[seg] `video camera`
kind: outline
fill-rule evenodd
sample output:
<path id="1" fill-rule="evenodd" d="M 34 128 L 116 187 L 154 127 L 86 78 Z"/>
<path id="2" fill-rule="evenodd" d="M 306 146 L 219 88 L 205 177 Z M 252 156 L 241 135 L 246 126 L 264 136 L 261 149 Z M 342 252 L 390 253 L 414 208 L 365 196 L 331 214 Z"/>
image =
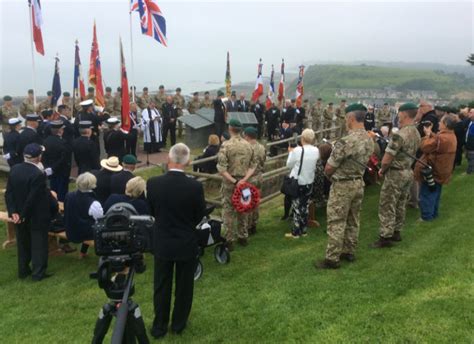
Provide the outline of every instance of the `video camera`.
<path id="1" fill-rule="evenodd" d="M 151 252 L 153 241 L 153 230 L 154 218 L 150 216 L 139 216 L 134 208 L 130 204 L 124 203 L 117 203 L 108 210 L 104 217 L 98 220 L 93 227 L 94 233 L 95 251 L 98 256 L 115 256 L 132 255 L 138 253 Z"/>

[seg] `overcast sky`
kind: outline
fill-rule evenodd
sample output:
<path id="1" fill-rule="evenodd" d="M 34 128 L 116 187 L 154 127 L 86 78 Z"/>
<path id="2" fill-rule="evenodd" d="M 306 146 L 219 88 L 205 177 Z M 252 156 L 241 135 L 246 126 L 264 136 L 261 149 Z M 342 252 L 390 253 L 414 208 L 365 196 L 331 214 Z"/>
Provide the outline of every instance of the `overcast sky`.
<path id="1" fill-rule="evenodd" d="M 311 61 L 346 61 L 369 60 L 463 64 L 467 55 L 473 51 L 473 6 L 470 0 L 445 2 L 381 1 L 322 2 L 318 1 L 288 2 L 276 1 L 229 1 L 221 0 L 217 2 L 157 0 L 167 21 L 168 48 L 140 33 L 138 13 L 133 15 L 134 79 L 139 90 L 145 85 L 155 90 L 162 82 L 167 88 L 182 86 L 186 93 L 203 88 L 205 81 L 221 82 L 207 87 L 212 88 L 223 86 L 225 70 L 226 50 L 231 52 L 232 83 L 255 80 L 258 58 L 263 58 L 265 76 L 269 74 L 271 63 L 278 70 L 282 56 L 290 68 Z M 44 46 L 46 53 L 44 57 L 35 52 L 38 95 L 51 88 L 55 54 L 59 53 L 63 91 L 72 89 L 75 38 L 79 40 L 83 72 L 87 80 L 93 21 L 96 19 L 104 82 L 115 88 L 119 82 L 119 36 L 122 36 L 129 78 L 132 78 L 129 20 L 129 0 L 77 1 L 42 0 Z M 0 94 L 23 95 L 32 85 L 32 69 L 27 0 L 0 0 L 1 43 L 0 64 Z"/>

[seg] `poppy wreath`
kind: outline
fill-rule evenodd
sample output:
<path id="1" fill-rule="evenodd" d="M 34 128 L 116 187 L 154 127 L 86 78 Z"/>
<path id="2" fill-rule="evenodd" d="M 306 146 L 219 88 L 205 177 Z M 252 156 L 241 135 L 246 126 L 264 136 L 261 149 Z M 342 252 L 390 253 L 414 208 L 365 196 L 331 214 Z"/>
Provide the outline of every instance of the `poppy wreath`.
<path id="1" fill-rule="evenodd" d="M 240 213 L 245 213 L 253 210 L 259 205 L 260 201 L 260 190 L 252 184 L 245 182 L 236 186 L 234 190 L 233 194 L 231 198 L 232 204 L 235 210 Z M 243 196 L 243 191 L 248 188 L 250 191 L 250 195 L 249 199 L 245 200 Z"/>

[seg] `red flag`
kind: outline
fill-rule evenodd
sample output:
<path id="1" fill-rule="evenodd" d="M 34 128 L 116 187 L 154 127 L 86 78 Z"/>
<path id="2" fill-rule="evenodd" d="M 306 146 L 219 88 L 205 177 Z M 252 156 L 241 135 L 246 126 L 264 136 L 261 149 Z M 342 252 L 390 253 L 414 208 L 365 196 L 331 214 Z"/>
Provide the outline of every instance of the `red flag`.
<path id="1" fill-rule="evenodd" d="M 101 69 L 100 57 L 98 44 L 96 32 L 96 25 L 94 21 L 93 34 L 93 40 L 92 44 L 90 60 L 89 79 L 89 84 L 95 87 L 95 104 L 105 108 L 104 92 L 103 89 Z"/>
<path id="2" fill-rule="evenodd" d="M 262 68 L 263 64 L 261 59 L 259 60 L 258 69 L 258 73 L 255 87 L 254 91 L 252 95 L 252 101 L 255 102 L 263 93 L 263 87 Z"/>
<path id="3" fill-rule="evenodd" d="M 129 132 L 131 128 L 130 113 L 130 101 L 128 89 L 128 84 L 127 75 L 124 56 L 123 52 L 123 48 L 121 39 L 120 38 L 121 70 L 121 127 L 123 131 Z"/>
<path id="4" fill-rule="evenodd" d="M 302 100 L 304 93 L 303 79 L 304 73 L 304 68 L 305 68 L 302 64 L 299 68 L 299 74 L 297 86 L 296 91 L 296 106 L 299 107 L 302 105 Z"/>
<path id="5" fill-rule="evenodd" d="M 42 16 L 41 9 L 40 0 L 29 0 L 29 5 L 31 8 L 31 14 L 30 12 L 32 22 L 32 26 L 33 40 L 35 44 L 36 51 L 40 54 L 44 56 L 45 52 L 44 53 L 44 48 L 41 29 L 42 23 Z"/>
<path id="6" fill-rule="evenodd" d="M 285 77 L 284 68 L 285 64 L 284 63 L 284 59 L 282 59 L 281 70 L 281 75 L 278 92 L 278 101 L 281 102 L 282 102 L 285 96 Z"/>

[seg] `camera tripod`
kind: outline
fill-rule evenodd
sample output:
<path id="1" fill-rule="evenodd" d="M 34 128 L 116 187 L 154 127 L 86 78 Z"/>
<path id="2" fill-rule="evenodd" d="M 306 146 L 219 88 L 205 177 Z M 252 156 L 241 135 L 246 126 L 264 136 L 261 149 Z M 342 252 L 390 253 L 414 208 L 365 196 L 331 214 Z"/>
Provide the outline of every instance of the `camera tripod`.
<path id="1" fill-rule="evenodd" d="M 113 282 L 110 278 L 111 263 L 101 261 L 97 275 L 93 276 L 98 278 L 100 287 L 104 289 L 110 301 L 102 307 L 95 325 L 94 334 L 91 344 L 98 344 L 102 343 L 109 329 L 113 316 L 117 319 L 113 330 L 111 344 L 134 344 L 137 340 L 139 344 L 148 344 L 149 340 L 146 333 L 146 329 L 139 305 L 133 301 L 131 297 L 134 292 L 133 278 L 135 273 L 135 268 L 132 262 L 128 274 L 118 274 Z"/>

